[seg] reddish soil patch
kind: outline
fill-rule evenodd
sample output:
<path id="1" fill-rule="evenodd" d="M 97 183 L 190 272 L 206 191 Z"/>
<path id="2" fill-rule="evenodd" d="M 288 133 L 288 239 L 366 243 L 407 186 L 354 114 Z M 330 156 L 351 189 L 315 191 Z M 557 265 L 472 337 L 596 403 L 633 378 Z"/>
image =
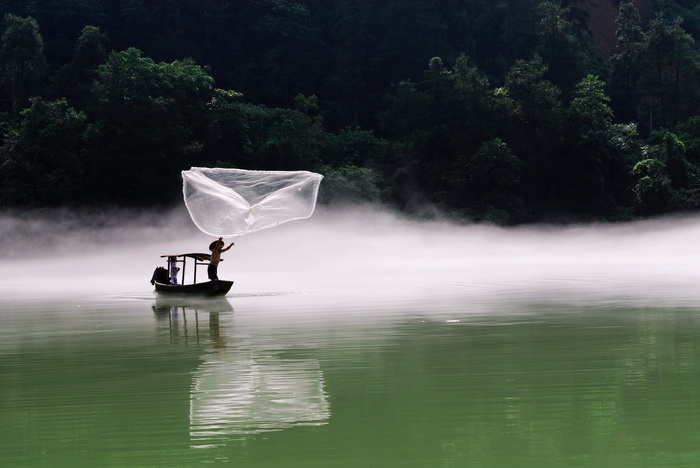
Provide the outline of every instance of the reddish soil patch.
<path id="1" fill-rule="evenodd" d="M 618 5 L 621 0 L 573 0 L 573 7 L 588 12 L 590 16 L 588 23 L 588 28 L 591 32 L 594 43 L 604 59 L 608 60 L 613 53 L 616 45 L 616 40 L 615 33 L 617 28 L 615 22 L 619 12 Z M 632 0 L 640 12 L 643 19 L 650 11 L 647 0 Z"/>

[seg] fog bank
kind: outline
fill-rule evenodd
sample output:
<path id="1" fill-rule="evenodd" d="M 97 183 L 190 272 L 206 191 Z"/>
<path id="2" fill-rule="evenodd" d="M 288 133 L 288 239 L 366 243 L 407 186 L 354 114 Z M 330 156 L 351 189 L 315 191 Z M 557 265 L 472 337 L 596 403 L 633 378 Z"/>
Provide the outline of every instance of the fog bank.
<path id="1" fill-rule="evenodd" d="M 596 294 L 607 292 L 632 296 L 696 299 L 695 286 L 700 278 L 697 260 L 700 255 L 700 216 L 670 218 L 614 225 L 498 227 L 480 225 L 457 226 L 444 222 L 418 222 L 404 219 L 392 213 L 368 209 L 327 210 L 320 207 L 311 219 L 292 222 L 235 239 L 236 246 L 224 254 L 219 276 L 236 281 L 230 295 L 286 293 L 404 296 L 474 294 L 543 290 L 565 290 Z M 74 294 L 151 295 L 153 290 L 149 282 L 154 267 L 166 264 L 160 255 L 205 251 L 212 238 L 196 230 L 184 207 L 168 213 L 115 211 L 96 214 L 61 211 L 17 216 L 10 213 L 0 214 L 0 274 L 3 279 L 0 290 L 3 294 Z"/>

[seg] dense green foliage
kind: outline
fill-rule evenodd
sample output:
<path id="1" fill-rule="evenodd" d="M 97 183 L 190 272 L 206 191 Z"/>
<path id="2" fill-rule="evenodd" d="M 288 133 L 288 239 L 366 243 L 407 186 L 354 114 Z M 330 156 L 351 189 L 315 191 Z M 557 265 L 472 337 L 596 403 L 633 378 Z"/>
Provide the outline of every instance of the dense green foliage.
<path id="1" fill-rule="evenodd" d="M 104 205 L 144 206 L 177 203 L 181 192 L 180 171 L 196 165 L 271 170 L 312 170 L 325 174 L 321 202 L 383 202 L 413 213 L 434 213 L 436 209 L 462 219 L 509 223 L 549 219 L 614 220 L 700 208 L 700 57 L 694 36 L 700 33 L 700 10 L 679 1 L 653 1 L 645 17 L 631 2 L 621 1 L 617 23 L 617 48 L 608 61 L 594 49 L 586 14 L 566 1 L 409 0 L 378 2 L 359 0 L 254 0 L 243 2 L 208 0 L 56 0 L 2 2 L 0 13 L 5 13 L 0 56 L 2 142 L 0 146 L 0 207 L 26 207 Z"/>

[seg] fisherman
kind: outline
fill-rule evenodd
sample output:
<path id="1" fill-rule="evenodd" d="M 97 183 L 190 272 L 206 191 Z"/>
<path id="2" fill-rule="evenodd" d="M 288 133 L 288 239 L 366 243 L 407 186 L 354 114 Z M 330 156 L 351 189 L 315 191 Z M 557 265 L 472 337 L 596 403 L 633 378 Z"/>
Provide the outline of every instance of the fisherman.
<path id="1" fill-rule="evenodd" d="M 219 239 L 213 242 L 209 246 L 209 250 L 212 252 L 210 258 L 210 263 L 208 267 L 208 276 L 210 280 L 217 280 L 219 279 L 217 274 L 218 266 L 221 260 L 221 254 L 230 249 L 234 245 L 233 241 L 229 246 L 225 248 L 224 247 L 225 244 L 221 236 Z"/>

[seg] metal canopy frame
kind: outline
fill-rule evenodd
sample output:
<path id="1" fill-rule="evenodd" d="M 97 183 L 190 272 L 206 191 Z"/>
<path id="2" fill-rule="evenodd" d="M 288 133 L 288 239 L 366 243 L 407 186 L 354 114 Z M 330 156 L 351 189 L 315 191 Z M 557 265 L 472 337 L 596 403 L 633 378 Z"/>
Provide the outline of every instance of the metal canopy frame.
<path id="1" fill-rule="evenodd" d="M 193 284 L 197 283 L 197 267 L 204 265 L 208 266 L 211 258 L 210 254 L 202 253 L 188 253 L 184 254 L 179 254 L 161 255 L 161 258 L 167 258 L 168 266 L 168 271 L 170 274 L 171 268 L 172 258 L 175 258 L 174 263 L 182 263 L 181 274 L 182 272 L 182 285 L 186 284 L 185 278 L 186 268 L 186 262 L 187 258 L 193 259 L 194 263 Z"/>

